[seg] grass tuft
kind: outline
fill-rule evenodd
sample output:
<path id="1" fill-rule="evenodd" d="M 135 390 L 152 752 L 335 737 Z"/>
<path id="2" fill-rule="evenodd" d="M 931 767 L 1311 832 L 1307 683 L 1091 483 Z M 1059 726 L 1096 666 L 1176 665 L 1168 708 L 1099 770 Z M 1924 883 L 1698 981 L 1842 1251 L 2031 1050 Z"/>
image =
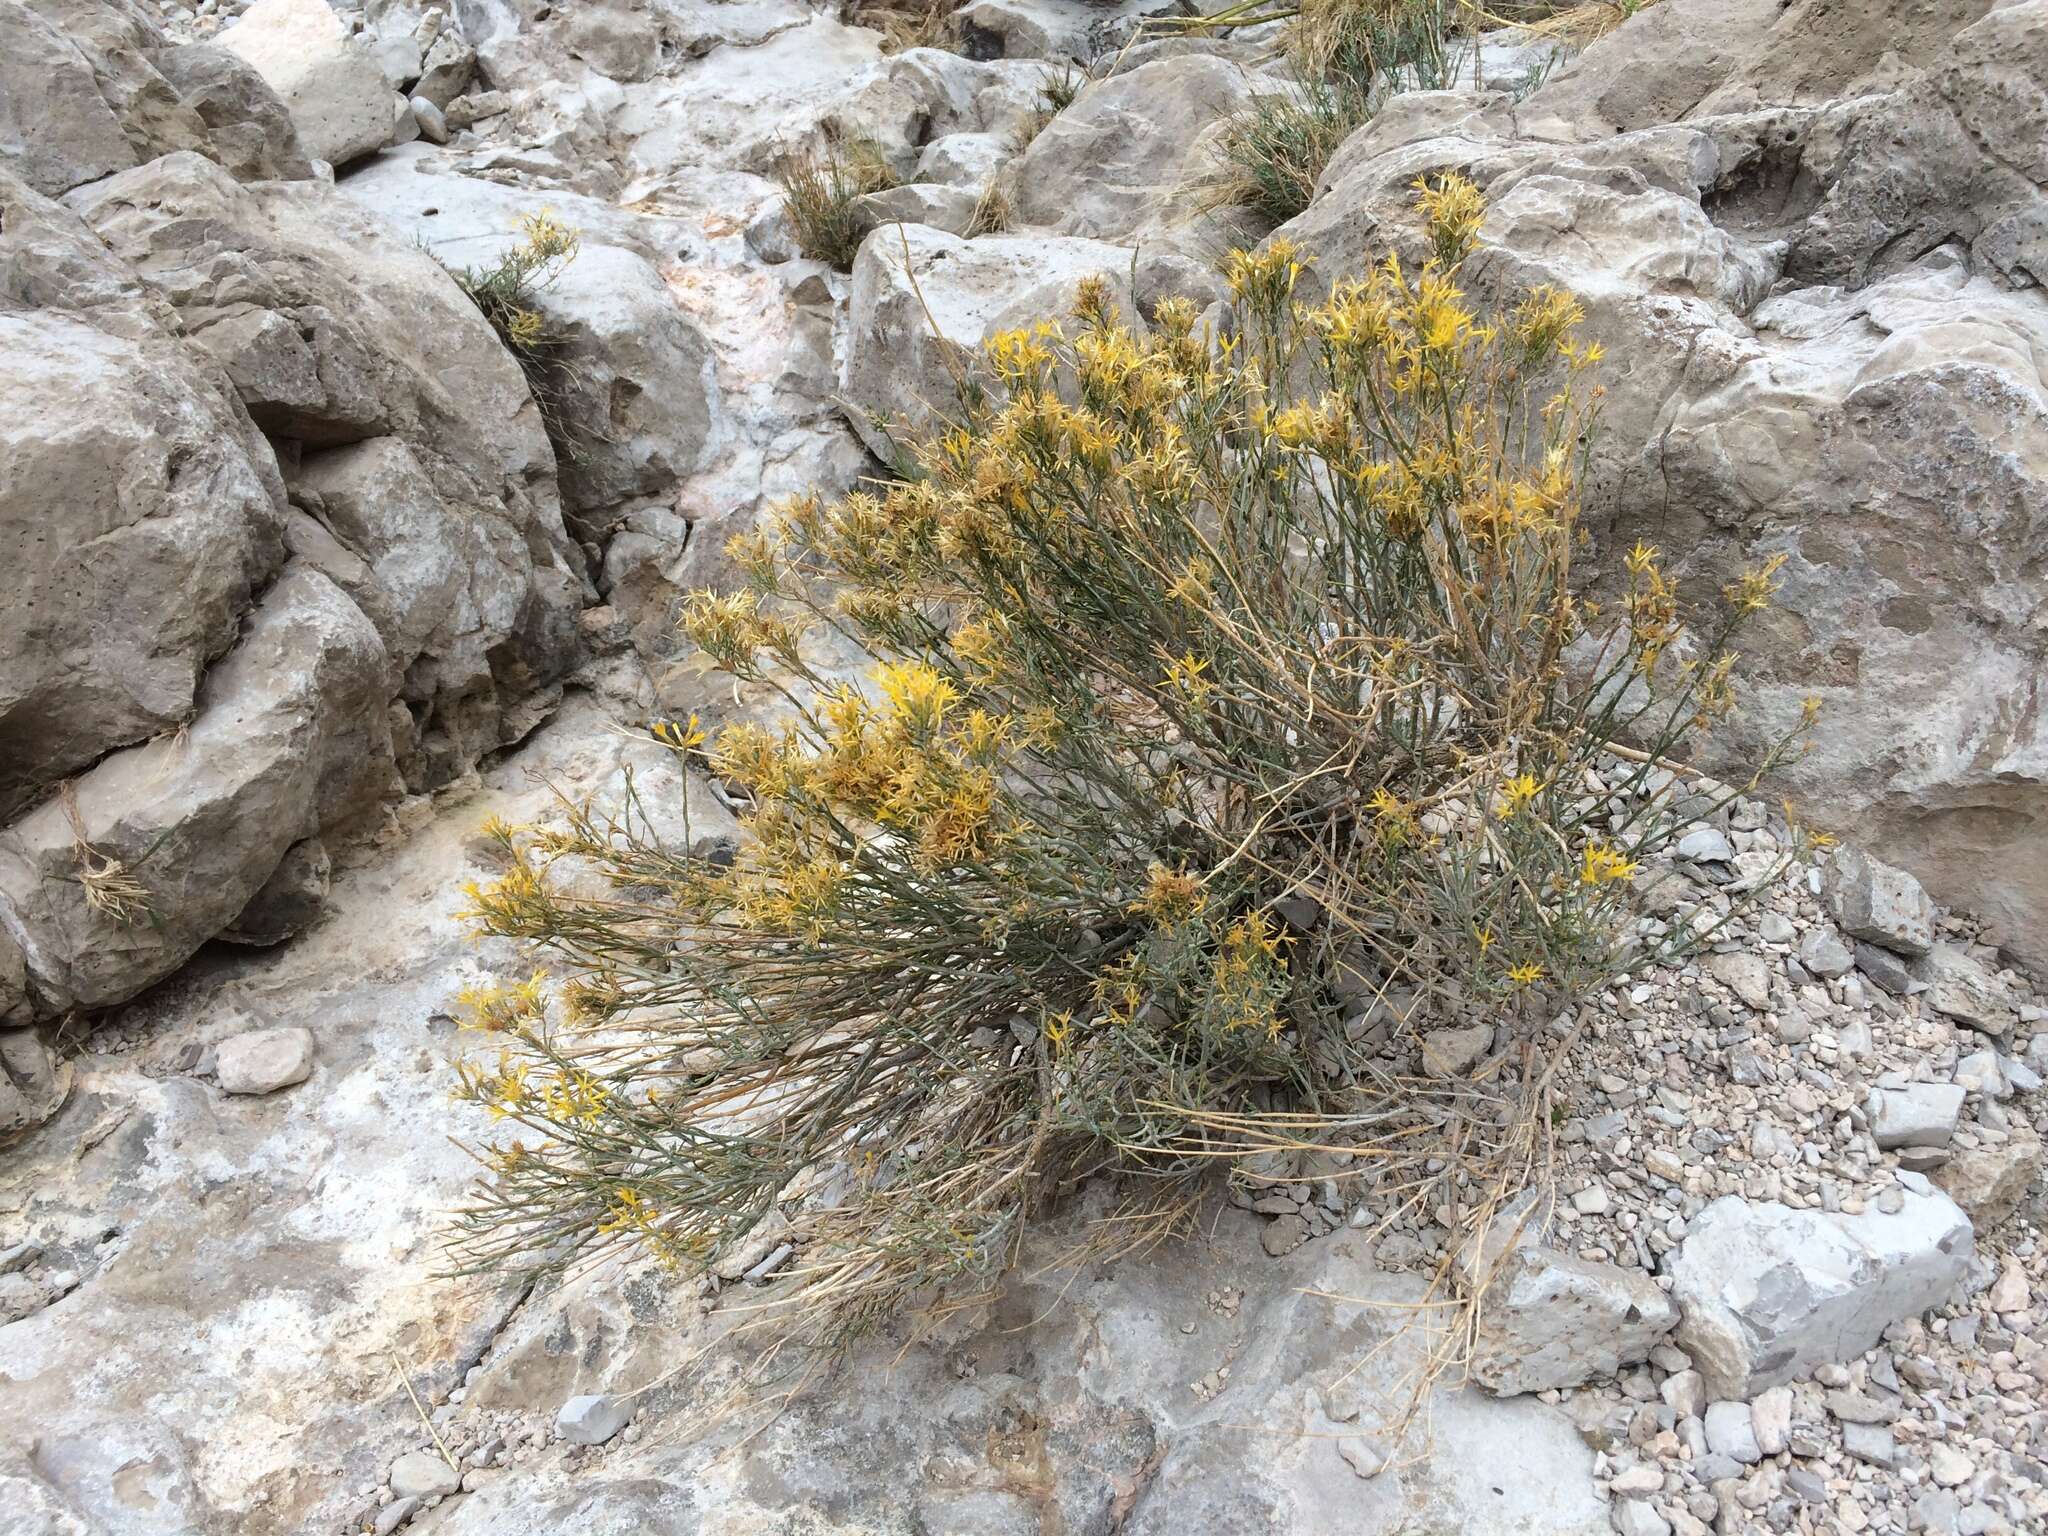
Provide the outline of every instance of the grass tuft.
<path id="1" fill-rule="evenodd" d="M 894 187 L 900 183 L 880 147 L 871 140 L 857 140 L 843 146 L 831 145 L 821 154 L 804 153 L 787 157 L 777 172 L 799 246 L 809 256 L 842 271 L 849 271 L 863 236 L 852 207 L 860 196 Z"/>

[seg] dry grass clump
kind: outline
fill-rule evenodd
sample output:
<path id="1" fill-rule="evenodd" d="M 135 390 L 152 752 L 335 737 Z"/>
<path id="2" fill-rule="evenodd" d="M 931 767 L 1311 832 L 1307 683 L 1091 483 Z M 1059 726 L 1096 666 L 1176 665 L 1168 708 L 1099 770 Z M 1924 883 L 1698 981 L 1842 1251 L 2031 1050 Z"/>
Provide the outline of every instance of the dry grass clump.
<path id="1" fill-rule="evenodd" d="M 840 1341 L 905 1309 L 993 1284 L 1034 1216 L 1077 1178 L 1113 1172 L 1127 1190 L 1097 1249 L 1143 1244 L 1180 1216 L 1205 1171 L 1303 1165 L 1479 1221 L 1542 1160 L 1540 1021 L 1643 956 L 1629 901 L 1637 869 L 1728 798 L 1641 798 L 1673 753 L 1729 710 L 1735 627 L 1771 599 L 1774 566 L 1750 572 L 1715 613 L 1689 613 L 1651 548 L 1629 556 L 1626 598 L 1600 611 L 1573 593 L 1578 474 L 1600 360 L 1568 295 L 1543 288 L 1489 314 L 1468 306 L 1458 280 L 1484 208 L 1469 182 L 1420 189 L 1435 254 L 1418 269 L 1393 259 L 1302 304 L 1303 259 L 1285 243 L 1231 256 L 1229 325 L 1206 335 L 1183 300 L 1132 326 L 1099 282 L 1084 285 L 1069 319 L 993 336 L 956 419 L 921 445 L 912 476 L 828 503 L 805 497 L 731 548 L 750 585 L 689 601 L 685 630 L 716 666 L 785 696 L 784 724 L 664 725 L 656 735 L 747 810 L 738 860 L 705 860 L 655 837 L 641 808 L 574 808 L 564 830 L 496 828 L 507 870 L 470 897 L 481 930 L 533 942 L 557 974 L 470 993 L 466 1010 L 504 1049 L 463 1091 L 508 1123 L 459 1233 L 466 1264 L 550 1267 L 621 1241 L 689 1270 L 717 1263 L 773 1216 L 793 1249 L 766 1314 L 808 1341 Z M 1416 999 L 1414 1019 L 1483 1019 L 1528 1032 L 1504 1073 L 1482 1082 L 1414 1079 L 1396 997 Z M 854 636 L 877 660 L 863 687 L 813 673 L 801 642 L 813 624 Z M 549 873 L 565 857 L 585 874 L 569 895 Z"/>
<path id="2" fill-rule="evenodd" d="M 1015 216 L 1014 206 L 1008 193 L 997 180 L 991 179 L 982 189 L 970 219 L 967 233 L 970 238 L 981 235 L 1000 233 L 1010 228 Z"/>
<path id="3" fill-rule="evenodd" d="M 849 271 L 864 234 L 852 209 L 858 197 L 897 186 L 900 182 L 879 145 L 870 140 L 855 140 L 844 145 L 832 144 L 823 153 L 801 153 L 786 157 L 777 171 L 799 247 L 809 256 L 842 271 Z"/>
<path id="4" fill-rule="evenodd" d="M 1087 73 L 1068 62 L 1057 71 L 1047 69 L 1043 74 L 1035 107 L 1019 126 L 1013 135 L 1017 152 L 1022 154 L 1057 116 L 1073 103 L 1090 80 Z"/>
<path id="5" fill-rule="evenodd" d="M 889 55 L 921 46 L 957 51 L 961 41 L 959 14 L 966 0 L 853 0 L 842 8 L 842 20 L 848 25 L 870 28 L 882 34 L 881 51 Z"/>
<path id="6" fill-rule="evenodd" d="M 1277 225 L 1306 209 L 1325 166 L 1339 145 L 1373 116 L 1387 96 L 1401 89 L 1437 89 L 1447 84 L 1451 67 L 1450 38 L 1458 10 L 1453 0 L 1311 0 L 1293 11 L 1287 46 L 1298 84 L 1288 90 L 1261 94 L 1230 121 L 1220 148 L 1225 171 L 1211 192 L 1214 204 L 1246 206 Z M 1236 26 L 1274 19 L 1276 12 L 1249 4 L 1203 19 L 1209 26 Z"/>

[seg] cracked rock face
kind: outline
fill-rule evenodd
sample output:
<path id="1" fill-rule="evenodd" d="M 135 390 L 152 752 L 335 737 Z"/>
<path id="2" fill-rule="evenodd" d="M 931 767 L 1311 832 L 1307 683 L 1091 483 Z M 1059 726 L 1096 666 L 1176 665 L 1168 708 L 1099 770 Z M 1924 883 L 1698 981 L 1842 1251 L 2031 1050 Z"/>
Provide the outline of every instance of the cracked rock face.
<path id="1" fill-rule="evenodd" d="M 1940 899 L 1990 915 L 2030 961 L 2048 960 L 2048 743 L 2037 693 L 2044 668 L 2042 559 L 2048 554 L 2048 316 L 2039 299 L 2037 245 L 2048 219 L 2036 149 L 2048 87 L 2047 4 L 2029 1 L 1953 20 L 1915 74 L 1894 59 L 1871 93 L 1815 105 L 1829 70 L 1813 51 L 1794 84 L 1729 6 L 1688 6 L 1637 18 L 1521 102 L 1470 91 L 1400 97 L 1332 159 L 1320 198 L 1286 230 L 1332 275 L 1354 269 L 1383 244 L 1419 255 L 1407 188 L 1418 174 L 1461 168 L 1491 199 L 1467 286 L 1500 296 L 1548 282 L 1574 293 L 1616 370 L 1595 441 L 1586 507 L 1617 548 L 1644 539 L 1666 550 L 1689 585 L 1709 594 L 1755 560 L 1784 555 L 1782 598 L 1743 638 L 1749 680 L 1734 739 L 1747 750 L 1795 722 L 1805 697 L 1820 698 L 1825 724 L 1781 787 L 1920 877 Z M 1793 7 L 1779 24 L 1813 48 L 1853 23 L 1840 7 Z M 1741 93 L 1700 100 L 1711 57 L 1747 68 Z M 1684 88 L 1634 45 L 1670 33 Z M 1616 106 L 1615 91 L 1647 91 L 1656 105 Z M 1688 52 L 1680 37 L 1720 40 Z"/>

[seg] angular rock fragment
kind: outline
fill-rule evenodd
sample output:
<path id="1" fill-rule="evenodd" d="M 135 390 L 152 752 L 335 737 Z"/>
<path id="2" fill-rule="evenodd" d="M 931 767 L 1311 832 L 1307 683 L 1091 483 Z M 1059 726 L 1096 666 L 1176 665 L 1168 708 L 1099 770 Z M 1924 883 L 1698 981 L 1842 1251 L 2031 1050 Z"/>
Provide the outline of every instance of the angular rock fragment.
<path id="1" fill-rule="evenodd" d="M 1567 1255 L 1540 1244 L 1523 1244 L 1500 1264 L 1481 1304 L 1480 1341 L 1471 1364 L 1473 1377 L 1493 1392 L 1503 1396 L 1578 1385 L 1643 1360 L 1672 1330 L 1679 1317 L 1670 1300 L 1646 1274 Z"/>
<path id="2" fill-rule="evenodd" d="M 1852 848 L 1839 850 L 1828 868 L 1824 890 L 1830 907 L 1844 933 L 1914 957 L 1928 952 L 1933 945 L 1933 904 L 1916 878 Z"/>
<path id="3" fill-rule="evenodd" d="M 1913 1175 L 1919 1186 L 1907 1188 L 1902 1209 L 1894 1215 L 1872 1209 L 1854 1216 L 1723 1197 L 1696 1217 L 1685 1240 L 1667 1260 L 1672 1299 L 1681 1312 L 1675 1340 L 1694 1360 L 1714 1398 L 1746 1400 L 1824 1363 L 1850 1360 L 1872 1346 L 1891 1324 L 1942 1302 L 1963 1279 L 1975 1249 L 1971 1221 L 1957 1204 Z"/>

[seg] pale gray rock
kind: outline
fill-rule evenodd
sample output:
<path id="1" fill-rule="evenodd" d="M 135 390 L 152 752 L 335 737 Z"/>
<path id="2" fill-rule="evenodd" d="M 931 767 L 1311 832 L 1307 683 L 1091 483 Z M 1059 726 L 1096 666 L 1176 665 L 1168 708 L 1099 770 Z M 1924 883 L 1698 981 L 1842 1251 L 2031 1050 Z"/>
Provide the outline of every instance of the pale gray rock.
<path id="1" fill-rule="evenodd" d="M 1674 850 L 1678 857 L 1703 862 L 1725 863 L 1733 860 L 1735 851 L 1726 833 L 1710 824 L 1691 828 L 1679 838 Z"/>
<path id="2" fill-rule="evenodd" d="M 1757 1463 L 1763 1455 L 1754 1430 L 1750 1406 L 1746 1402 L 1724 1400 L 1709 1403 L 1704 1419 L 1708 1445 L 1713 1452 L 1745 1465 Z"/>
<path id="3" fill-rule="evenodd" d="M 555 1424 L 557 1435 L 572 1444 L 599 1445 L 611 1439 L 627 1426 L 632 1416 L 631 1402 L 601 1394 L 587 1394 L 568 1399 L 557 1413 Z"/>
<path id="4" fill-rule="evenodd" d="M 155 59 L 157 69 L 210 132 L 206 153 L 240 181 L 311 178 L 312 168 L 285 103 L 265 79 L 249 63 L 225 49 L 202 43 L 164 49 Z"/>
<path id="5" fill-rule="evenodd" d="M 399 1457 L 390 1467 L 389 1482 L 392 1492 L 401 1499 L 423 1499 L 452 1494 L 460 1487 L 460 1476 L 441 1455 L 429 1450 L 417 1450 Z"/>
<path id="6" fill-rule="evenodd" d="M 1670 1536 L 1671 1526 L 1649 1501 L 1639 1498 L 1621 1498 L 1614 1503 L 1612 1518 L 1614 1530 L 1621 1536 Z"/>
<path id="7" fill-rule="evenodd" d="M 1749 1405 L 1754 1437 L 1761 1456 L 1775 1456 L 1783 1453 L 1789 1448 L 1793 1406 L 1792 1388 L 1779 1385 L 1759 1393 Z"/>
<path id="8" fill-rule="evenodd" d="M 1157 61 L 1089 86 L 1041 131 L 1003 173 L 1018 225 L 1095 238 L 1120 238 L 1166 231 L 1194 217 L 1200 201 L 1191 186 L 1212 171 L 1209 145 L 1220 122 L 1249 101 L 1252 90 L 1241 68 L 1203 54 Z"/>
<path id="9" fill-rule="evenodd" d="M 1675 1340 L 1694 1360 L 1711 1395 L 1742 1400 L 1795 1378 L 1818 1365 L 1852 1359 L 1871 1346 L 1888 1326 L 1943 1302 L 1963 1279 L 1976 1249 L 1968 1216 L 1944 1194 L 1908 1191 L 1898 1214 L 1871 1210 L 1852 1216 L 1725 1197 L 1709 1205 L 1692 1223 L 1684 1241 L 1665 1262 L 1674 1284 L 1669 1295 L 1681 1312 Z"/>
<path id="10" fill-rule="evenodd" d="M 1730 990 L 1749 1008 L 1759 1011 L 1769 1008 L 1771 999 L 1770 967 L 1761 956 L 1743 952 L 1710 955 L 1703 965 L 1708 974 Z"/>
<path id="11" fill-rule="evenodd" d="M 1844 932 L 1904 955 L 1924 955 L 1933 947 L 1933 904 L 1914 876 L 1883 863 L 1858 850 L 1845 847 L 1836 853 L 1828 868 L 1824 890 L 1829 905 Z"/>
<path id="12" fill-rule="evenodd" d="M 300 1027 L 275 1027 L 248 1031 L 221 1041 L 216 1048 L 215 1073 L 223 1091 L 237 1095 L 266 1095 L 303 1082 L 312 1072 L 315 1059 L 315 1044 L 311 1031 Z"/>
<path id="13" fill-rule="evenodd" d="M 1809 931 L 1800 944 L 1798 953 L 1801 964 L 1811 975 L 1825 979 L 1832 979 L 1846 974 L 1856 965 L 1853 951 L 1831 927 L 1818 926 Z"/>
<path id="14" fill-rule="evenodd" d="M 2008 988 L 1987 967 L 1953 945 L 1937 943 L 1910 967 L 1914 979 L 1925 984 L 1924 1003 L 1935 1011 L 1986 1035 L 2007 1036 L 2017 1024 L 2017 1008 Z"/>
<path id="15" fill-rule="evenodd" d="M 1463 1028 L 1431 1030 L 1421 1037 L 1421 1052 L 1423 1071 L 1430 1076 L 1440 1078 L 1465 1077 L 1492 1049 L 1495 1031 L 1491 1025 L 1476 1025 Z"/>
<path id="16" fill-rule="evenodd" d="M 914 174 L 916 182 L 973 188 L 979 193 L 1017 153 L 1014 135 L 986 132 L 960 132 L 933 139 L 921 152 Z"/>
<path id="17" fill-rule="evenodd" d="M 1129 36 L 1139 22 L 1148 17 L 1179 14 L 1172 0 L 1091 0 L 1083 5 L 1070 0 L 971 0 L 957 12 L 964 50 L 973 58 L 1007 58 L 1088 63 Z"/>
<path id="18" fill-rule="evenodd" d="M 11 1142 L 43 1124 L 62 1107 L 70 1090 L 72 1075 L 70 1065 L 53 1054 L 36 1030 L 25 1028 L 0 1028 L 0 1144 Z"/>
<path id="19" fill-rule="evenodd" d="M 1961 1085 L 1950 1083 L 1915 1083 L 1903 1088 L 1874 1088 L 1864 1108 L 1875 1140 L 1880 1149 L 1945 1146 L 1953 1136 L 1967 1092 Z"/>
<path id="20" fill-rule="evenodd" d="M 257 425 L 303 449 L 285 527 L 291 551 L 357 597 L 390 644 L 398 673 L 390 693 L 420 708 L 399 722 L 394 748 L 409 790 L 436 789 L 533 724 L 533 709 L 576 654 L 575 620 L 585 589 L 564 528 L 547 437 L 518 365 L 446 271 L 386 221 L 316 181 L 240 185 L 199 156 L 180 153 L 110 179 L 72 198 L 99 236 L 174 302 L 189 334 L 224 369 Z"/>
<path id="21" fill-rule="evenodd" d="M 930 425 L 934 411 L 949 412 L 957 408 L 956 369 L 977 368 L 980 344 L 995 331 L 1066 311 L 1082 278 L 1101 275 L 1120 293 L 1127 314 L 1130 251 L 1101 242 L 1067 238 L 1000 236 L 969 240 L 916 225 L 888 225 L 867 236 L 854 265 L 847 310 L 842 389 L 850 423 L 877 456 L 888 462 L 894 459 L 893 434 L 915 434 Z"/>
<path id="22" fill-rule="evenodd" d="M 298 565 L 271 586 L 233 651 L 209 670 L 195 698 L 196 713 L 186 731 L 107 758 L 75 779 L 68 803 L 48 802 L 0 834 L 0 905 L 11 911 L 39 1003 L 50 1010 L 105 1007 L 168 975 L 247 907 L 294 843 L 325 830 L 349 826 L 374 811 L 396 788 L 387 705 L 393 685 L 390 660 L 372 624 L 341 590 L 315 571 Z M 89 900 L 91 871 L 117 870 L 128 890 L 118 908 Z"/>
<path id="23" fill-rule="evenodd" d="M 1518 1246 L 1498 1270 L 1483 1296 L 1478 1341 L 1471 1364 L 1473 1377 L 1495 1394 L 1507 1395 L 1574 1386 L 1614 1374 L 1624 1366 L 1645 1360 L 1674 1328 L 1679 1316 L 1669 1299 L 1646 1274 L 1567 1255 L 1536 1243 Z"/>
<path id="24" fill-rule="evenodd" d="M 577 255 L 531 300 L 556 339 L 550 384 L 564 435 L 557 461 L 565 509 L 580 535 L 590 537 L 622 504 L 667 494 L 717 452 L 723 406 L 710 346 L 669 285 L 654 242 L 670 235 L 664 224 L 624 216 L 592 199 L 544 194 L 463 177 L 427 173 L 414 151 L 400 151 L 345 183 L 343 190 L 369 216 L 394 221 L 454 268 L 484 271 L 523 239 L 521 219 L 545 211 L 580 234 Z"/>
<path id="25" fill-rule="evenodd" d="M 1256 1216 L 1221 1211 L 1213 1242 L 1082 1278 L 1013 1279 L 1003 1314 L 960 1318 L 957 1348 L 974 1352 L 979 1369 L 966 1379 L 946 1363 L 954 1350 L 879 1342 L 832 1376 L 815 1404 L 783 1416 L 750 1446 L 748 1467 L 716 1459 L 717 1445 L 658 1433 L 630 1446 L 613 1440 L 601 1468 L 571 1484 L 488 1483 L 451 1510 L 439 1536 L 540 1536 L 574 1526 L 650 1531 L 712 1519 L 741 1531 L 780 1518 L 790 1475 L 832 1501 L 844 1526 L 918 1522 L 931 1531 L 1036 1532 L 1053 1515 L 1063 1531 L 1109 1530 L 1117 1514 L 1129 1536 L 1282 1531 L 1291 1536 L 1353 1536 L 1361 1530 L 1433 1529 L 1473 1536 L 1606 1536 L 1607 1504 L 1591 1487 L 1592 1454 L 1563 1415 L 1531 1398 L 1495 1399 L 1474 1389 L 1434 1394 L 1427 1427 L 1401 1439 L 1379 1439 L 1404 1374 L 1420 1361 L 1415 1338 L 1398 1335 L 1395 1308 L 1422 1295 L 1427 1281 L 1378 1272 L 1366 1234 L 1343 1229 L 1274 1260 L 1259 1254 Z M 992 1430 L 1002 1424 L 1046 1424 L 1044 1482 L 1026 1499 L 948 1484 L 925 1468 L 983 1463 Z M 1288 1431 L 1284 1449 L 1254 1450 L 1235 1426 L 1252 1421 Z M 1078 1371 L 1046 1374 L 1031 1361 L 1063 1357 L 1086 1336 L 1097 1340 Z M 1188 1389 L 1216 1372 L 1223 1339 L 1249 1339 L 1205 1398 Z M 1387 1452 L 1386 1469 L 1367 1478 L 1342 1445 Z M 1218 1289 L 1242 1294 L 1231 1318 L 1220 1317 L 1202 1298 Z M 521 1330 L 543 1336 L 554 1321 L 538 1308 Z M 1009 1306 L 1038 1321 L 1007 1335 Z M 1512 1446 L 1518 1475 L 1501 1476 L 1502 1448 Z"/>
<path id="26" fill-rule="evenodd" d="M 452 28 L 439 34 L 424 56 L 421 75 L 412 87 L 413 97 L 426 101 L 442 112 L 470 85 L 476 62 L 476 53 Z"/>
<path id="27" fill-rule="evenodd" d="M 1752 56 L 1758 37 L 1779 15 L 1779 0 L 1692 0 L 1666 9 L 1647 5 L 1551 75 L 1522 103 L 1517 115 L 1523 131 L 1541 139 L 1573 140 L 1670 124 L 1683 118 Z"/>
<path id="28" fill-rule="evenodd" d="M 99 328 L 92 317 L 47 309 L 0 314 L 0 350 L 8 359 L 0 418 L 0 524 L 21 588 L 41 594 L 37 622 L 0 625 L 0 816 L 20 808 L 44 787 L 115 750 L 171 729 L 189 717 L 205 665 L 231 644 L 241 612 L 284 562 L 281 495 L 271 454 L 213 372 L 183 358 L 169 337 L 144 325 L 133 338 Z M 0 246 L 18 231 L 11 215 Z"/>
<path id="29" fill-rule="evenodd" d="M 448 141 L 449 129 L 441 108 L 425 96 L 415 95 L 409 99 L 409 106 L 421 137 L 434 144 L 443 144 Z"/>
<path id="30" fill-rule="evenodd" d="M 983 195 L 979 188 L 938 184 L 914 183 L 864 195 L 855 201 L 852 212 L 857 226 L 864 234 L 888 224 L 904 223 L 929 226 L 964 238 L 975 233 L 974 223 Z"/>
<path id="31" fill-rule="evenodd" d="M 218 34 L 218 44 L 251 65 L 283 100 L 307 153 L 338 167 L 380 148 L 390 141 L 392 88 L 375 59 L 351 40 L 326 0 L 256 0 L 231 27 Z"/>
<path id="32" fill-rule="evenodd" d="M 0 0 L 0 160 L 39 192 L 52 197 L 135 164 L 138 157 L 117 114 L 98 89 L 93 64 L 72 37 L 23 0 Z"/>

